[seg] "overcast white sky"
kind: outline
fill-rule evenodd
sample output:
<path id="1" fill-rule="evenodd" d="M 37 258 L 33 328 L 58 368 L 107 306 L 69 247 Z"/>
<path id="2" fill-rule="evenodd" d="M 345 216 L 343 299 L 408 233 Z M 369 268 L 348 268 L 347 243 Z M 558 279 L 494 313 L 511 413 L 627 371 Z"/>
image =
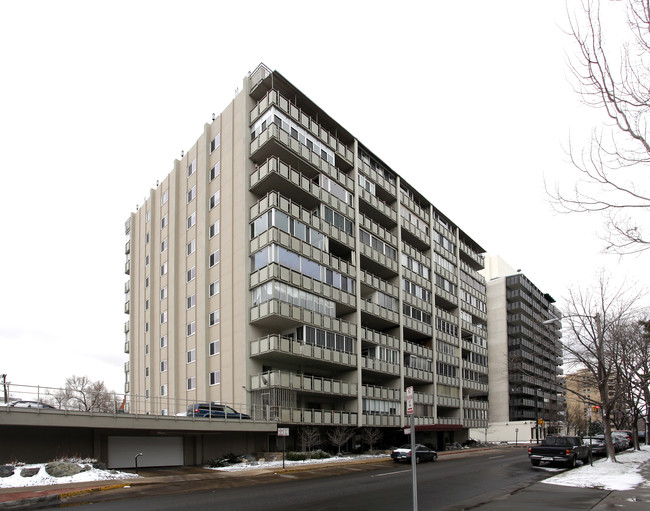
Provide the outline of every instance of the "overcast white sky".
<path id="1" fill-rule="evenodd" d="M 231 101 L 244 76 L 261 62 L 283 74 L 429 199 L 489 252 L 498 254 L 529 277 L 541 289 L 560 299 L 572 284 L 588 282 L 602 265 L 619 274 L 640 272 L 648 258 L 626 259 L 600 255 L 602 245 L 595 234 L 600 224 L 598 217 L 556 215 L 545 200 L 544 180 L 566 179 L 571 170 L 562 147 L 570 134 L 580 138 L 597 114 L 582 107 L 569 82 L 564 51 L 572 52 L 571 41 L 559 28 L 565 25 L 564 2 L 500 1 L 427 2 L 339 1 L 320 2 L 251 0 L 244 2 L 133 2 L 45 1 L 0 3 L 0 139 L 3 171 L 0 192 L 0 369 L 12 383 L 59 386 L 72 374 L 104 380 L 111 389 L 123 391 L 124 333 L 124 221 L 169 172 L 175 159 L 195 142 L 213 112 L 219 113 Z"/>

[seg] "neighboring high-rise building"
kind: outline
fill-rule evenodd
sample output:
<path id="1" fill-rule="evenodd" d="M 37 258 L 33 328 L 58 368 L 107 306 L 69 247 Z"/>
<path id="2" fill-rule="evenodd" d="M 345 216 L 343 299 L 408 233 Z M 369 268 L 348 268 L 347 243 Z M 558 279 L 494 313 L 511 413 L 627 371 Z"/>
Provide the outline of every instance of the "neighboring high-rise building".
<path id="1" fill-rule="evenodd" d="M 180 413 L 196 402 L 221 402 L 259 418 L 274 419 L 285 425 L 335 425 L 399 427 L 406 424 L 405 388 L 413 386 L 417 432 L 435 443 L 462 439 L 468 428 L 487 426 L 487 313 L 482 248 L 372 152 L 276 71 L 260 66 L 243 81 L 243 88 L 225 110 L 204 127 L 203 133 L 126 223 L 127 243 L 126 328 L 126 385 L 131 410 L 155 414 Z"/>
<path id="2" fill-rule="evenodd" d="M 535 425 L 539 419 L 538 434 L 561 432 L 565 418 L 565 407 L 562 378 L 561 313 L 554 305 L 555 300 L 548 294 L 542 292 L 523 274 L 514 270 L 498 256 L 487 256 L 484 274 L 487 279 L 488 322 L 489 344 L 488 350 L 490 387 L 489 394 L 489 422 L 493 440 L 515 440 L 515 428 L 521 440 L 536 437 Z"/>

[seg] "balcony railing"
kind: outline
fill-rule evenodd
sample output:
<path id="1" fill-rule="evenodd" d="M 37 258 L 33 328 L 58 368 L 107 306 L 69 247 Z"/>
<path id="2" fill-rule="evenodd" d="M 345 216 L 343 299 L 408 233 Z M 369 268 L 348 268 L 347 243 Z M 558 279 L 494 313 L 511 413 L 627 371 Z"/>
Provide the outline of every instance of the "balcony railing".
<path id="1" fill-rule="evenodd" d="M 311 393 L 323 393 L 341 396 L 357 396 L 358 386 L 356 382 L 351 382 L 295 373 L 288 371 L 275 370 L 251 376 L 251 390 L 258 390 L 268 388 L 284 388 Z"/>
<path id="2" fill-rule="evenodd" d="M 333 350 L 326 348 L 307 344 L 290 338 L 277 335 L 270 335 L 268 336 L 250 341 L 250 351 L 251 357 L 257 357 L 272 353 L 282 353 L 296 357 L 307 358 L 330 363 L 356 367 L 358 357 L 354 354 Z"/>

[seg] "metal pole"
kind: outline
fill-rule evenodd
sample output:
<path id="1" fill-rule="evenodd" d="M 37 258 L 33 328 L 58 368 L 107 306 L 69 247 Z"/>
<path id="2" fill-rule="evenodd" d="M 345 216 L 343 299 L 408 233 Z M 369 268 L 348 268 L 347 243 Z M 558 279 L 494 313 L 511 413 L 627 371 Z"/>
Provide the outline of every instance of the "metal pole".
<path id="1" fill-rule="evenodd" d="M 282 467 L 284 471 L 285 468 L 285 460 L 286 442 L 286 438 L 287 437 L 283 436 L 283 457 L 282 459 L 283 463 Z"/>
<path id="2" fill-rule="evenodd" d="M 413 507 L 413 511 L 418 511 L 417 494 L 417 480 L 416 467 L 417 461 L 416 457 L 415 440 L 415 435 L 414 414 L 411 414 L 410 417 L 411 441 L 411 457 L 412 479 Z"/>
<path id="3" fill-rule="evenodd" d="M 535 404 L 536 420 L 535 431 L 536 443 L 539 444 L 539 418 L 538 397 L 538 388 L 535 388 Z"/>

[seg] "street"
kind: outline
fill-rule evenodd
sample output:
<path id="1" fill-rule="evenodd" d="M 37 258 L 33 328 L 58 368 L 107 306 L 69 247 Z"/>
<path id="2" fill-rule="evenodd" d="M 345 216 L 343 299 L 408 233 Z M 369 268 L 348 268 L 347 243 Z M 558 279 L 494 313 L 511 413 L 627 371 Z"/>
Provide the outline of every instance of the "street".
<path id="1" fill-rule="evenodd" d="M 236 510 L 305 510 L 353 510 L 412 509 L 412 497 L 410 465 L 387 462 L 379 462 L 370 464 L 308 469 L 286 473 L 271 473 L 253 476 L 241 475 L 235 478 L 146 486 L 101 492 L 67 499 L 66 504 L 86 508 L 92 505 L 92 510 L 172 510 L 189 507 L 205 507 L 218 505 L 219 509 Z M 565 502 L 570 503 L 572 509 L 589 509 L 589 503 L 598 501 L 606 491 L 570 489 L 546 485 L 540 490 L 520 491 L 551 475 L 546 471 L 532 468 L 523 449 L 495 449 L 473 453 L 440 457 L 436 463 L 423 463 L 417 466 L 419 510 L 504 509 L 516 504 L 519 509 L 540 509 L 540 502 L 548 502 L 548 509 L 562 509 Z"/>

